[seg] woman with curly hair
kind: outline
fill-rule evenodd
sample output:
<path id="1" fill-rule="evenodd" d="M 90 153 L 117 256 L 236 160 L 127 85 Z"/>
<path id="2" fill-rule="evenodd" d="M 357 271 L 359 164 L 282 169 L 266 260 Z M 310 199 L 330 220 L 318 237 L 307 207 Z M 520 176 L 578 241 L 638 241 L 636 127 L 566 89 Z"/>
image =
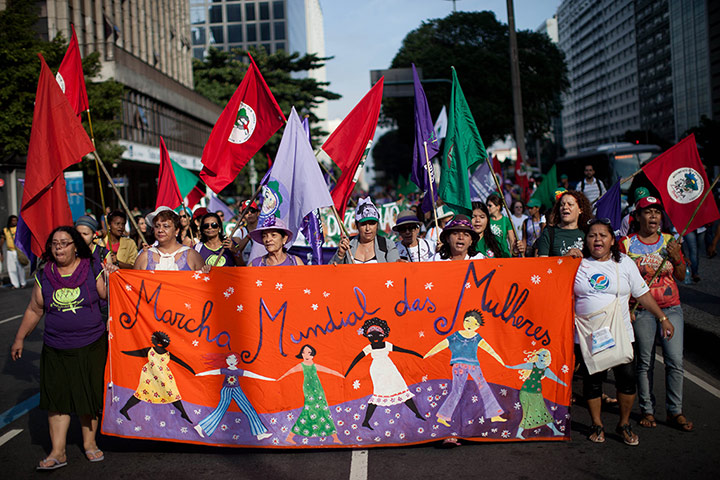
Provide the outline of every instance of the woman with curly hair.
<path id="1" fill-rule="evenodd" d="M 557 200 L 550 215 L 549 224 L 543 231 L 538 242 L 538 256 L 570 256 L 582 259 L 582 252 L 588 221 L 593 218 L 591 206 L 587 199 L 581 192 L 573 191 L 563 191 Z"/>
<path id="2" fill-rule="evenodd" d="M 392 352 L 398 352 L 410 354 L 422 358 L 419 353 L 397 346 L 385 341 L 391 331 L 387 322 L 377 317 L 374 317 L 365 321 L 362 327 L 362 333 L 370 342 L 353 360 L 346 373 L 345 378 L 358 362 L 368 355 L 372 356 L 372 362 L 370 366 L 370 375 L 373 385 L 373 394 L 370 399 L 366 414 L 362 426 L 373 430 L 369 422 L 377 406 L 389 406 L 404 403 L 415 415 L 418 419 L 425 420 L 418 410 L 413 400 L 414 395 L 410 392 L 404 379 L 388 355 Z"/>
<path id="3" fill-rule="evenodd" d="M 472 217 L 471 221 L 473 230 L 479 235 L 479 239 L 476 243 L 476 249 L 483 255 L 488 258 L 495 258 L 510 257 L 509 252 L 500 245 L 498 237 L 492 232 L 490 221 L 490 214 L 487 205 L 483 202 L 472 202 Z"/>
<path id="4" fill-rule="evenodd" d="M 473 225 L 468 217 L 462 214 L 458 214 L 450 221 L 446 225 L 440 235 L 440 240 L 441 246 L 438 251 L 433 257 L 433 261 L 453 261 L 486 258 L 477 249 L 477 243 L 480 238 L 478 233 L 473 229 Z"/>

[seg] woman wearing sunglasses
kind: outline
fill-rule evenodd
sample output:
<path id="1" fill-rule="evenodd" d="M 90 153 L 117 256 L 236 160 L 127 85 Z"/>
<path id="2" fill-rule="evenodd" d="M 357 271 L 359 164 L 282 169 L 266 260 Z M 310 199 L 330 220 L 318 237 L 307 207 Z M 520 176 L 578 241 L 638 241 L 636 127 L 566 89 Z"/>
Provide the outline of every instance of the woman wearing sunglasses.
<path id="1" fill-rule="evenodd" d="M 225 266 L 237 266 L 238 262 L 238 252 L 237 245 L 228 238 L 226 238 L 222 228 L 223 224 L 218 214 L 210 212 L 203 215 L 200 221 L 200 242 L 195 246 L 195 250 L 202 256 L 207 265 L 220 267 Z M 222 250 L 222 254 L 219 259 L 217 258 Z"/>
<path id="2" fill-rule="evenodd" d="M 417 238 L 420 231 L 421 222 L 418 219 L 416 213 L 410 210 L 406 210 L 399 213 L 396 220 L 396 224 L 392 229 L 399 234 L 400 238 L 396 245 L 401 259 L 411 262 L 432 261 L 432 258 L 435 253 L 435 244 L 427 239 Z"/>

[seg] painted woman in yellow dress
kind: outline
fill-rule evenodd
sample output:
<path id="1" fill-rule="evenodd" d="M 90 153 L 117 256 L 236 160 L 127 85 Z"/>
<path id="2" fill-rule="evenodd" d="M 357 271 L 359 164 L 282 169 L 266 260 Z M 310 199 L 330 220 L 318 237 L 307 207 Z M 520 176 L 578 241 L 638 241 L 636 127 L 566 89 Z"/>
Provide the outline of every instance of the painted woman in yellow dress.
<path id="1" fill-rule="evenodd" d="M 173 404 L 181 413 L 181 417 L 190 423 L 193 423 L 188 416 L 181 401 L 181 396 L 173 374 L 169 366 L 171 360 L 194 374 L 194 370 L 182 360 L 167 350 L 170 343 L 170 337 L 163 332 L 157 331 L 152 334 L 151 339 L 153 346 L 133 351 L 123 351 L 122 353 L 130 356 L 147 357 L 148 361 L 142 368 L 138 386 L 133 396 L 131 396 L 119 412 L 129 420 L 131 420 L 127 411 L 141 401 L 154 404 Z"/>

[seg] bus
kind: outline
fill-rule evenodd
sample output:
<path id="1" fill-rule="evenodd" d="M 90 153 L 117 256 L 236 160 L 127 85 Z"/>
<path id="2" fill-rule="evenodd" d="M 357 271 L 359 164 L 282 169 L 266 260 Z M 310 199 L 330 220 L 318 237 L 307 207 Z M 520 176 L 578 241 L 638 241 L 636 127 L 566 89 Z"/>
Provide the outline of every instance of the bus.
<path id="1" fill-rule="evenodd" d="M 584 176 L 584 167 L 588 164 L 592 164 L 596 173 L 595 177 L 603 181 L 604 185 L 608 188 L 621 178 L 627 178 L 640 169 L 641 165 L 660 154 L 662 149 L 656 145 L 623 143 L 612 143 L 584 149 L 577 154 L 559 158 L 556 163 L 558 180 L 562 174 L 568 175 L 569 183 L 573 189 Z M 632 182 L 627 182 L 621 186 L 622 193 L 627 194 Z"/>

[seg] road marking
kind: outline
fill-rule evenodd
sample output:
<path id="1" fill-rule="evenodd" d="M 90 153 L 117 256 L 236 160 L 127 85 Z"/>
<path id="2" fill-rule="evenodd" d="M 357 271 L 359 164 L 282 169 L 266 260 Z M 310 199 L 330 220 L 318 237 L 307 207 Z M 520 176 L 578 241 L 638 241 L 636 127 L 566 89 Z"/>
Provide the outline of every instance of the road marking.
<path id="1" fill-rule="evenodd" d="M 14 429 L 9 431 L 5 434 L 0 437 L 0 446 L 4 445 L 6 443 L 23 431 L 22 429 Z"/>
<path id="2" fill-rule="evenodd" d="M 0 415 L 0 429 L 11 423 L 39 405 L 39 400 L 40 394 L 38 393 L 16 405 L 1 414 Z"/>
<path id="3" fill-rule="evenodd" d="M 720 399 L 720 390 L 714 387 L 695 375 L 684 370 L 684 377 L 693 382 L 705 390 L 709 393 Z M 656 353 L 656 360 L 664 364 L 664 362 L 660 355 Z"/>
<path id="4" fill-rule="evenodd" d="M 368 450 L 353 450 L 351 460 L 350 480 L 367 480 L 368 458 Z"/>
<path id="5" fill-rule="evenodd" d="M 22 317 L 24 315 L 20 314 L 0 321 L 0 324 L 3 324 L 17 319 Z"/>

